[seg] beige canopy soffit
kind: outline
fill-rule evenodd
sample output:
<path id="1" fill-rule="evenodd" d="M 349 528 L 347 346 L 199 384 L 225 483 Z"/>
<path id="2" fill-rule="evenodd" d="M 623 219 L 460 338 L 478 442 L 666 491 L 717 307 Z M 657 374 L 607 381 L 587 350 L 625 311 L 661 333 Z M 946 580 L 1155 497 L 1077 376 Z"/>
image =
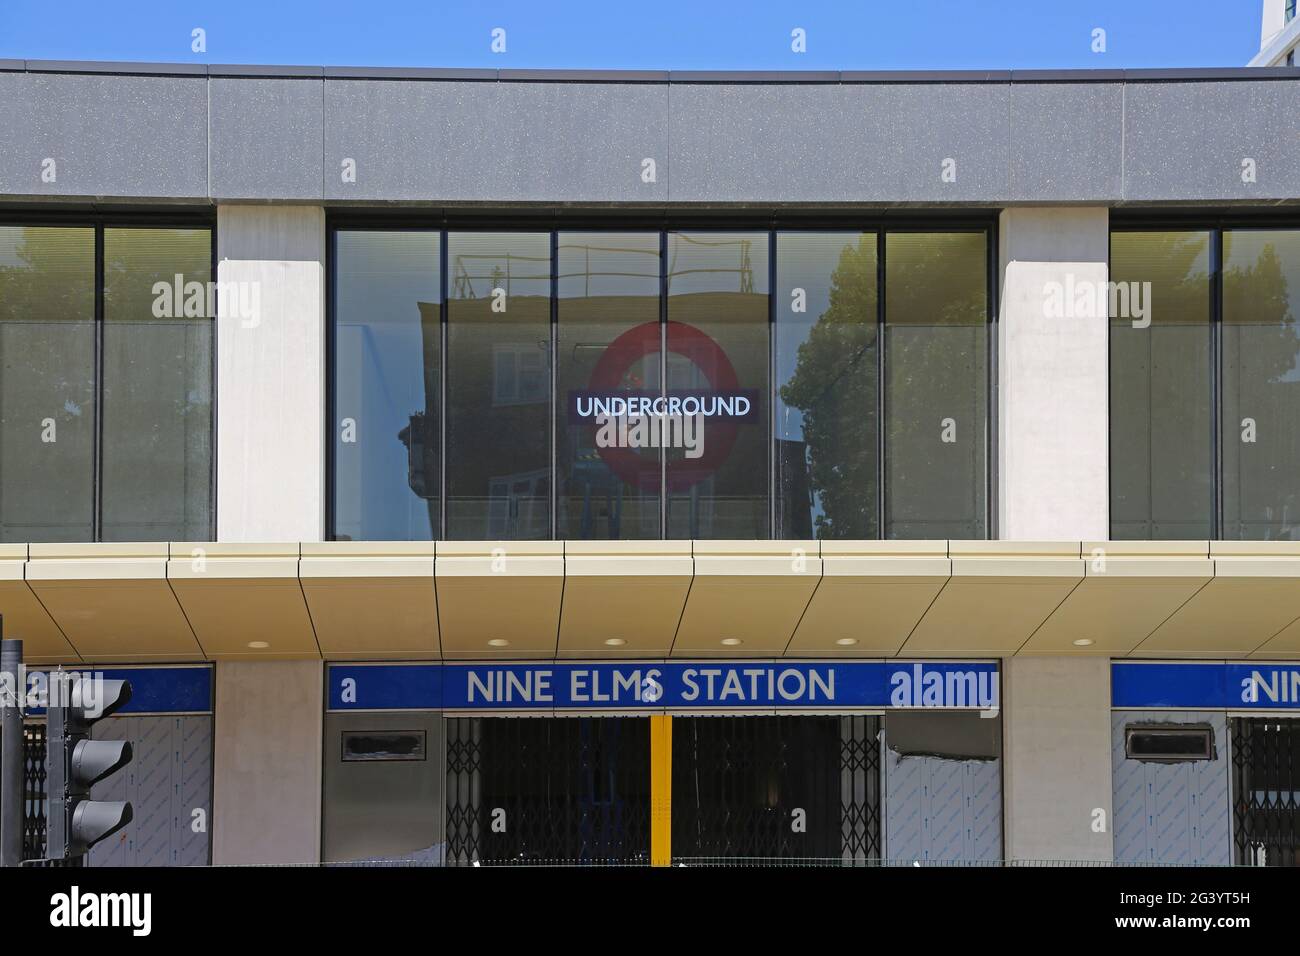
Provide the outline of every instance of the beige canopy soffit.
<path id="1" fill-rule="evenodd" d="M 1300 658 L 1300 542 L 1066 542 L 871 541 L 433 542 L 0 544 L 0 605 L 6 637 L 23 638 L 29 663 L 96 663 L 325 658 L 333 660 L 436 659 L 459 660 L 579 658 L 978 657 L 1017 655 L 1097 655 L 1111 657 Z"/>

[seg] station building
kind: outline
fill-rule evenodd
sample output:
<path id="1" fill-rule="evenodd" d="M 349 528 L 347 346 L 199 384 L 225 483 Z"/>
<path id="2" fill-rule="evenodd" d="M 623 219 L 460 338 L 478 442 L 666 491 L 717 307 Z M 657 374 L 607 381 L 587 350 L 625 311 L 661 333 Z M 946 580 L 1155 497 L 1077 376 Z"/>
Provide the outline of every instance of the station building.
<path id="1" fill-rule="evenodd" d="M 96 732 L 133 740 L 136 759 L 107 786 L 133 800 L 135 822 L 91 852 L 90 865 L 402 862 L 428 865 L 1083 862 L 1294 865 L 1300 846 L 1300 181 L 1300 76 L 1293 69 L 781 74 L 351 69 L 0 61 L 0 613 L 31 667 L 129 676 L 136 696 Z M 42 856 L 40 717 L 32 714 L 28 847 Z"/>

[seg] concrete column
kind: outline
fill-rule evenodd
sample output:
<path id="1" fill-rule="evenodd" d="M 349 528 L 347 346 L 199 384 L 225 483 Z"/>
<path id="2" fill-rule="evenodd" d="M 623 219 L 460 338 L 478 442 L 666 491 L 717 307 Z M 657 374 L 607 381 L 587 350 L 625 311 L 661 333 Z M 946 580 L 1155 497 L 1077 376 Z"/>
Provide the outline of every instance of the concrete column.
<path id="1" fill-rule="evenodd" d="M 212 839 L 213 864 L 300 864 L 320 862 L 323 696 L 323 664 L 319 660 L 254 663 L 221 661 L 216 664 L 216 705 Z"/>
<path id="2" fill-rule="evenodd" d="M 307 206 L 224 205 L 218 207 L 218 280 L 223 304 L 217 326 L 217 540 L 236 542 L 323 540 L 325 499 L 325 225 L 323 208 Z"/>
<path id="3" fill-rule="evenodd" d="M 1003 662 L 1005 852 L 1007 859 L 1108 861 L 1113 860 L 1110 701 L 1110 661 L 1104 657 L 1013 657 Z"/>
<path id="4" fill-rule="evenodd" d="M 294 542 L 323 540 L 325 499 L 325 225 L 323 208 L 306 206 L 224 205 L 218 207 L 218 278 L 222 304 L 217 325 L 217 540 L 233 542 Z M 321 661 L 223 662 L 217 663 L 212 838 L 215 864 L 312 863 L 320 861 L 323 678 Z"/>
<path id="5" fill-rule="evenodd" d="M 999 234 L 1002 281 L 998 349 L 999 421 L 998 499 L 1000 538 L 1011 540 L 1105 540 L 1109 537 L 1108 444 L 1108 354 L 1106 281 L 1108 277 L 1108 210 L 1101 208 L 1012 208 L 1001 212 Z M 1053 315 L 1053 294 L 1063 306 L 1064 316 Z M 1085 297 L 1090 286 L 1095 294 L 1090 304 Z"/>

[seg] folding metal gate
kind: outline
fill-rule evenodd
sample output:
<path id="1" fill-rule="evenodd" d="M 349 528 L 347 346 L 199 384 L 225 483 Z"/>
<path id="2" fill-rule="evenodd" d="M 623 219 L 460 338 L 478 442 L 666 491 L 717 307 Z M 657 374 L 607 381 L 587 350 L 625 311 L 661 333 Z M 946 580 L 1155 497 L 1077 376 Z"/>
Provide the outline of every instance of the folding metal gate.
<path id="1" fill-rule="evenodd" d="M 881 859 L 881 820 L 879 718 L 860 716 L 768 716 L 722 717 L 676 717 L 673 730 L 672 815 L 672 847 L 674 860 L 701 863 L 749 860 L 813 859 L 851 863 Z"/>
<path id="2" fill-rule="evenodd" d="M 24 762 L 23 783 L 24 805 L 23 860 L 37 860 L 45 857 L 47 819 L 46 802 L 46 749 L 45 724 L 25 723 L 24 728 Z"/>
<path id="3" fill-rule="evenodd" d="M 650 720 L 638 717 L 563 717 L 529 718 L 464 717 L 447 719 L 446 862 L 450 865 L 484 864 L 573 863 L 647 864 L 650 856 Z"/>
<path id="4" fill-rule="evenodd" d="M 1237 864 L 1271 866 L 1300 866 L 1300 719 L 1240 717 L 1231 719 L 1232 742 L 1233 808 Z"/>

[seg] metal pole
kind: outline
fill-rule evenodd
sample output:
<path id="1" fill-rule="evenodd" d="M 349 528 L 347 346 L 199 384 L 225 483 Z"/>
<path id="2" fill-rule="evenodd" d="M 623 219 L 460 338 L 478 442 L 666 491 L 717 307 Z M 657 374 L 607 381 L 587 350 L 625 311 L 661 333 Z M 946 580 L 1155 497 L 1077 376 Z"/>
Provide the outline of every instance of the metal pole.
<path id="1" fill-rule="evenodd" d="M 2 728 L 0 735 L 0 866 L 21 866 L 23 850 L 24 800 L 23 776 L 24 762 L 23 716 L 19 706 L 24 689 L 21 677 L 24 643 L 20 640 L 0 640 L 0 721 Z M 3 626 L 0 616 L 0 635 Z"/>

